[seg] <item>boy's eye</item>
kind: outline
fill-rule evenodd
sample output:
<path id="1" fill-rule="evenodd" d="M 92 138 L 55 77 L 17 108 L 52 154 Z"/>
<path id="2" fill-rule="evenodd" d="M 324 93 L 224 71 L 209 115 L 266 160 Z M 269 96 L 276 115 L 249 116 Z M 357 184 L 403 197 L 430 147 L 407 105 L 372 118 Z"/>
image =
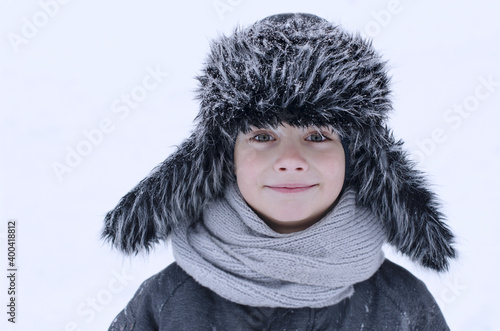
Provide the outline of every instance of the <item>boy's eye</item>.
<path id="1" fill-rule="evenodd" d="M 306 140 L 316 142 L 321 142 L 326 140 L 329 138 L 327 138 L 323 135 L 320 133 L 311 133 L 306 139 Z"/>
<path id="2" fill-rule="evenodd" d="M 263 133 L 262 133 L 255 135 L 252 139 L 256 141 L 262 142 L 266 142 L 274 140 L 274 139 L 271 135 Z"/>

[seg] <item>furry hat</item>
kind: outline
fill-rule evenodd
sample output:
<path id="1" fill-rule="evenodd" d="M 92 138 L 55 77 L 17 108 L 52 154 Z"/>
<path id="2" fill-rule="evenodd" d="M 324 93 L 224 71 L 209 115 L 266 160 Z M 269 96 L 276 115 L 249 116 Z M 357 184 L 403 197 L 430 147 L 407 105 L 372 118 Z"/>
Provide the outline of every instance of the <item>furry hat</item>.
<path id="1" fill-rule="evenodd" d="M 349 144 L 350 168 L 350 186 L 355 189 L 358 204 L 369 208 L 384 221 L 389 242 L 401 252 L 424 266 L 441 271 L 447 268 L 449 259 L 454 257 L 453 236 L 445 224 L 435 196 L 429 189 L 421 173 L 416 170 L 402 147 L 402 142 L 396 140 L 385 123 L 391 107 L 389 81 L 385 64 L 369 43 L 358 35 L 354 36 L 325 20 L 311 14 L 281 14 L 268 17 L 246 28 L 238 29 L 230 36 L 222 36 L 211 43 L 211 50 L 200 76 L 197 97 L 201 104 L 194 132 L 179 148 L 120 200 L 119 204 L 106 215 L 103 236 L 124 253 L 136 253 L 143 249 L 149 250 L 154 243 L 167 239 L 173 228 L 180 222 L 200 222 L 204 205 L 209 201 L 222 195 L 228 183 L 235 182 L 233 158 L 235 139 L 239 132 L 247 132 L 250 125 L 258 127 L 275 127 L 282 123 L 298 126 L 331 126 Z"/>

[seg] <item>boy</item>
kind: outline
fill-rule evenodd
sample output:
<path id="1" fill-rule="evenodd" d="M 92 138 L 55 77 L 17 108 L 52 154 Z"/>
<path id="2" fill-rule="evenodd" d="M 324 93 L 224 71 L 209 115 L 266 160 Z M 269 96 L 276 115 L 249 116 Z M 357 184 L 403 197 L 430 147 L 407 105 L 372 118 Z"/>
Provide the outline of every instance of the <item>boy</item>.
<path id="1" fill-rule="evenodd" d="M 202 75 L 198 77 L 201 107 L 195 132 L 148 177 L 122 198 L 118 206 L 107 214 L 103 236 L 127 254 L 150 248 L 153 243 L 171 238 L 176 262 L 143 283 L 132 300 L 111 325 L 111 330 L 448 330 L 444 317 L 424 284 L 404 269 L 383 258 L 382 244 L 387 241 L 416 262 L 438 271 L 446 270 L 450 259 L 455 257 L 452 234 L 444 224 L 435 197 L 384 123 L 391 108 L 389 82 L 384 63 L 367 42 L 316 16 L 308 14 L 281 14 L 268 17 L 245 29 L 214 41 Z"/>

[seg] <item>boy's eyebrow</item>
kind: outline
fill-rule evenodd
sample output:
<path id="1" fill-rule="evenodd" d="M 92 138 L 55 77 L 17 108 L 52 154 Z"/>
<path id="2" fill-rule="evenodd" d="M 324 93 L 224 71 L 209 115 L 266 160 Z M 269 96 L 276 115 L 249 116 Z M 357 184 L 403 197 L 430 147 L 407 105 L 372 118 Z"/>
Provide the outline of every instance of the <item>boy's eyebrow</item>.
<path id="1" fill-rule="evenodd" d="M 278 136 L 282 136 L 283 134 L 283 130 L 282 132 L 281 126 L 275 127 L 270 126 L 266 127 L 263 127 L 249 126 L 248 131 L 243 134 L 248 134 L 253 132 L 256 131 L 263 130 L 270 131 L 277 135 Z M 308 132 L 309 128 L 313 129 L 319 133 L 323 131 L 327 131 L 331 134 L 338 134 L 336 130 L 331 126 L 321 126 L 311 125 L 309 126 L 299 127 Z"/>
<path id="2" fill-rule="evenodd" d="M 283 134 L 282 129 L 279 127 L 261 127 L 261 128 L 253 126 L 251 126 L 250 125 L 249 130 L 246 134 L 251 133 L 255 131 L 263 130 L 270 131 L 279 136 L 282 136 Z"/>
<path id="3" fill-rule="evenodd" d="M 339 135 L 337 131 L 331 126 L 320 126 L 312 125 L 311 127 L 317 131 L 319 133 L 325 132 L 326 131 L 330 133 L 331 134 L 335 134 Z"/>

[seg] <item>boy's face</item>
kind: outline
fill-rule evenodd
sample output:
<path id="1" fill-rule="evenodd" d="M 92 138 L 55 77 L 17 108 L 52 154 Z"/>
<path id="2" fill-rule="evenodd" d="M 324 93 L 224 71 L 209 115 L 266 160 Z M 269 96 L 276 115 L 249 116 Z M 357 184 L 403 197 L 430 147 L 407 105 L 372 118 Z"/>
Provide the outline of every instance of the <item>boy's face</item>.
<path id="1" fill-rule="evenodd" d="M 303 230 L 321 219 L 337 199 L 343 186 L 345 171 L 345 155 L 339 136 L 327 128 L 297 128 L 285 124 L 277 129 L 259 129 L 252 127 L 250 132 L 246 134 L 240 133 L 237 138 L 235 146 L 234 159 L 238 187 L 243 197 L 252 209 L 276 232 L 288 233 Z"/>

